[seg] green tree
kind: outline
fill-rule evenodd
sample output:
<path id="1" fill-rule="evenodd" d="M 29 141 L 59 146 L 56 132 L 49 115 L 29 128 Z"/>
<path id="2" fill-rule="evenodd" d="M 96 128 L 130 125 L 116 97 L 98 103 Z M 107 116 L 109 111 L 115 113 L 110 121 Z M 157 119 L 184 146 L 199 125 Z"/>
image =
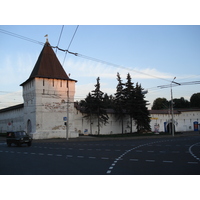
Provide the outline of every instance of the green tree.
<path id="1" fill-rule="evenodd" d="M 127 77 L 127 82 L 125 83 L 125 87 L 123 91 L 124 93 L 124 107 L 127 115 L 129 115 L 130 121 L 130 133 L 132 133 L 132 120 L 134 117 L 134 111 L 136 107 L 135 100 L 135 91 L 132 81 L 130 74 L 128 72 Z"/>
<path id="2" fill-rule="evenodd" d="M 117 73 L 117 79 L 118 83 L 116 89 L 116 93 L 113 95 L 115 95 L 114 102 L 114 107 L 116 119 L 121 122 L 122 126 L 122 133 L 123 135 L 124 125 L 124 117 L 126 114 L 125 115 L 124 102 L 124 88 L 125 84 L 123 83 L 122 82 L 121 78 L 119 73 Z"/>
<path id="3" fill-rule="evenodd" d="M 136 82 L 135 93 L 135 109 L 133 114 L 133 118 L 134 118 L 137 130 L 137 132 L 142 132 L 144 130 L 150 130 L 150 114 L 147 107 L 148 104 L 146 103 L 149 102 L 145 100 L 145 94 L 144 96 L 143 91 L 144 89 L 137 83 Z"/>
<path id="4" fill-rule="evenodd" d="M 97 119 L 98 135 L 100 134 L 100 126 L 104 124 L 108 123 L 108 119 L 109 119 L 107 114 L 105 104 L 103 101 L 103 94 L 104 94 L 100 89 L 100 79 L 98 76 L 97 81 L 97 85 L 96 83 L 95 88 L 92 92 L 92 94 L 89 93 L 85 100 L 86 103 L 85 108 L 86 113 L 85 118 L 86 118 L 91 121 L 90 122 L 92 125 L 92 119 Z"/>
<path id="5" fill-rule="evenodd" d="M 106 92 L 103 96 L 103 101 L 105 109 L 106 108 L 111 108 L 109 109 L 113 108 L 113 106 L 114 100 L 112 95 L 109 96 Z"/>
<path id="6" fill-rule="evenodd" d="M 169 103 L 166 98 L 162 98 L 158 97 L 160 98 L 155 99 L 153 103 L 152 110 L 158 110 L 167 109 L 169 107 Z"/>
<path id="7" fill-rule="evenodd" d="M 186 100 L 182 97 L 179 99 L 175 98 L 174 100 L 173 98 L 174 108 L 189 108 L 190 106 L 190 102 Z"/>
<path id="8" fill-rule="evenodd" d="M 196 107 L 200 108 L 200 93 L 195 93 L 191 96 L 190 101 L 191 107 Z"/>

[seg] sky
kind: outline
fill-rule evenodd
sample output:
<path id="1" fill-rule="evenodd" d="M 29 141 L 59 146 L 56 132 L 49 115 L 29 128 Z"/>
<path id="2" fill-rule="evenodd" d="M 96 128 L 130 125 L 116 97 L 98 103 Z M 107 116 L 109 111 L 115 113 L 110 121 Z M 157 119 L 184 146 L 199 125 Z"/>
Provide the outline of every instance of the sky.
<path id="1" fill-rule="evenodd" d="M 200 68 L 200 26 L 168 25 L 79 25 L 75 35 L 70 46 L 69 45 L 78 25 L 46 25 L 0 25 L 0 72 L 1 76 L 0 83 L 0 109 L 9 106 L 23 103 L 21 83 L 28 79 L 44 45 L 38 42 L 45 43 L 46 39 L 44 36 L 48 34 L 49 43 L 53 46 L 57 46 L 59 40 L 59 48 L 68 49 L 72 52 L 80 54 L 77 57 L 72 54 L 67 54 L 64 61 L 65 53 L 57 50 L 56 54 L 64 69 L 69 74 L 71 78 L 77 80 L 76 87 L 75 101 L 85 98 L 87 94 L 93 90 L 97 77 L 100 77 L 101 90 L 109 95 L 113 95 L 116 91 L 117 82 L 116 75 L 118 71 L 125 84 L 127 75 L 130 72 L 133 84 L 140 83 L 144 89 L 148 91 L 145 99 L 149 101 L 149 109 L 152 105 L 154 100 L 159 97 L 170 100 L 170 88 L 161 89 L 157 86 L 164 85 L 169 85 L 175 76 L 175 81 L 179 83 L 184 82 L 199 81 L 200 77 L 199 66 Z M 184 86 L 173 87 L 173 97 L 176 98 L 184 97 L 185 99 L 190 100 L 191 95 L 200 91 L 200 85 L 182 85 Z M 25 40 L 2 33 L 2 29 L 37 41 L 36 43 Z M 100 60 L 97 62 L 87 57 Z M 106 61 L 106 64 L 100 61 Z"/>
<path id="2" fill-rule="evenodd" d="M 142 0 L 138 1 L 126 0 L 122 1 L 104 0 L 99 1 L 87 0 L 66 1 L 60 0 L 55 2 L 43 0 L 31 2 L 9 0 L 1 3 L 0 22 L 0 29 L 6 30 L 32 39 L 44 43 L 45 41 L 44 35 L 49 34 L 49 41 L 51 45 L 57 45 L 63 23 L 65 24 L 59 46 L 60 48 L 67 49 L 78 23 L 80 25 L 69 50 L 83 55 L 116 64 L 115 66 L 102 64 L 101 62 L 96 62 L 83 58 L 68 54 L 67 55 L 63 66 L 67 73 L 71 74 L 71 78 L 77 80 L 76 87 L 76 94 L 75 101 L 83 98 L 93 89 L 96 82 L 96 79 L 99 75 L 102 91 L 112 95 L 115 91 L 117 82 L 115 77 L 118 71 L 125 83 L 127 73 L 131 73 L 133 83 L 140 82 L 143 88 L 148 89 L 146 96 L 146 100 L 150 102 L 150 108 L 155 98 L 160 97 L 164 97 L 170 100 L 170 88 L 159 90 L 157 86 L 169 84 L 175 76 L 177 82 L 186 82 L 199 80 L 200 76 L 199 70 L 200 56 L 200 30 L 199 26 L 175 26 L 178 25 L 199 25 L 199 1 L 195 0 L 186 1 L 180 0 Z M 42 45 L 23 40 L 0 32 L 0 109 L 9 106 L 23 103 L 21 84 L 28 78 L 43 47 Z M 177 184 L 184 191 L 181 196 L 197 196 L 194 189 L 197 184 L 190 184 L 191 190 L 185 184 L 185 176 L 184 181 L 170 177 L 154 177 L 155 181 L 152 182 L 152 178 L 138 176 L 134 177 L 136 185 L 135 195 L 139 197 L 143 196 L 147 197 L 155 190 L 149 186 L 155 184 L 158 191 L 165 192 L 165 186 L 171 185 L 172 191 L 166 199 L 170 198 L 172 193 L 176 196 Z M 73 196 L 76 192 L 74 185 L 78 180 L 83 185 L 90 185 L 90 189 L 95 192 L 99 185 L 99 177 L 87 177 L 88 181 L 85 183 L 85 176 L 81 181 L 79 175 L 75 181 L 73 176 L 67 178 L 68 195 Z M 173 94 L 174 98 L 178 98 L 183 97 L 189 100 L 192 94 L 199 92 L 199 85 L 192 85 L 188 86 L 173 87 Z M 107 184 L 104 189 L 118 187 L 119 178 L 115 181 L 101 176 L 102 181 Z M 61 189 L 62 184 L 58 184 L 57 189 L 54 184 L 53 189 L 48 198 L 56 197 L 61 194 L 65 195 L 66 191 Z M 127 187 L 128 185 L 132 186 L 134 184 L 125 184 L 125 188 L 120 186 L 122 193 L 120 190 L 114 198 L 118 199 L 126 194 L 127 198 L 133 194 L 128 192 Z M 52 188 L 51 181 L 45 181 L 40 178 L 41 187 L 47 189 Z M 57 51 L 57 55 L 62 65 L 65 53 Z M 139 186 L 144 183 L 148 191 L 144 193 L 143 188 Z M 85 194 L 85 187 L 81 187 L 83 188 L 79 194 Z M 120 177 L 120 181 L 130 181 L 126 176 L 125 180 Z M 193 176 L 189 183 L 196 183 Z M 155 199 L 160 199 L 160 193 L 156 196 L 154 192 Z M 54 180 L 58 182 L 63 181 L 59 176 L 59 180 Z M 113 198 L 113 191 L 108 194 Z M 130 25 L 128 26 L 117 26 L 120 24 Z M 138 71 L 149 75 L 147 76 L 141 73 L 135 73 Z M 150 26 L 152 25 L 165 25 L 163 26 Z M 109 26 L 93 26 L 96 25 L 105 25 Z M 120 64 L 123 67 L 115 67 Z M 92 186 L 90 182 L 96 182 Z M 177 193 L 177 197 L 180 197 L 180 193 Z M 33 25 L 43 24 L 39 26 L 33 26 Z M 58 24 L 55 27 L 51 24 Z M 176 25 L 174 26 L 164 26 L 166 25 Z M 50 26 L 44 26 L 45 23 Z M 3 182 L 7 181 L 7 176 L 6 178 Z M 30 188 L 30 184 L 26 185 Z"/>

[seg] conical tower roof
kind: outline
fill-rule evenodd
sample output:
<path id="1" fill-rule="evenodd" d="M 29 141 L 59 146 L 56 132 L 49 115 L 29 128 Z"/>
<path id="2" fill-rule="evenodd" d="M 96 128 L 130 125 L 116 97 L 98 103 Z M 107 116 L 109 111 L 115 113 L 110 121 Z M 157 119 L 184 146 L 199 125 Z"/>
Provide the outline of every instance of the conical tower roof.
<path id="1" fill-rule="evenodd" d="M 74 80 L 69 78 L 59 61 L 52 48 L 49 42 L 47 41 L 44 46 L 33 69 L 30 76 L 25 82 L 21 84 L 21 86 L 30 80 L 37 77 L 40 78 L 60 79 L 65 80 L 69 80 L 76 81 Z"/>

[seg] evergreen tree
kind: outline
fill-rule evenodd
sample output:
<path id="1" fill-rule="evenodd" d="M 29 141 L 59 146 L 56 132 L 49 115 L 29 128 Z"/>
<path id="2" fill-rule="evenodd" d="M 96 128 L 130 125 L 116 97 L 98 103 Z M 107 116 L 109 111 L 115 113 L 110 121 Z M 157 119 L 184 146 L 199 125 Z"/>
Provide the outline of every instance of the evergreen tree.
<path id="1" fill-rule="evenodd" d="M 167 99 L 166 98 L 162 98 L 158 97 L 160 98 L 156 98 L 153 103 L 153 105 L 151 109 L 153 110 L 157 110 L 168 109 L 170 104 L 169 103 Z"/>
<path id="2" fill-rule="evenodd" d="M 136 82 L 135 93 L 135 109 L 133 114 L 133 118 L 134 118 L 137 130 L 137 132 L 141 132 L 144 129 L 149 131 L 150 129 L 150 114 L 147 108 L 147 101 L 144 100 L 145 97 L 143 93 L 143 88 L 137 83 Z"/>
<path id="3" fill-rule="evenodd" d="M 127 77 L 127 82 L 125 83 L 125 87 L 123 91 L 124 93 L 124 107 L 127 115 L 128 114 L 130 118 L 130 133 L 132 133 L 132 120 L 134 117 L 134 111 L 136 106 L 135 103 L 135 91 L 131 78 L 130 74 L 128 72 Z"/>
<path id="4" fill-rule="evenodd" d="M 124 124 L 124 122 L 123 124 L 125 114 L 124 105 L 124 88 L 125 84 L 123 83 L 122 82 L 121 78 L 119 73 L 117 73 L 117 79 L 118 83 L 116 89 L 115 97 L 114 101 L 114 105 L 115 115 L 118 121 L 119 120 L 121 122 L 122 126 L 122 135 L 123 133 L 124 127 L 123 129 Z"/>
<path id="5" fill-rule="evenodd" d="M 106 92 L 103 96 L 103 101 L 105 109 L 106 108 L 113 108 L 113 102 L 114 100 L 112 95 L 108 96 L 108 95 Z"/>
<path id="6" fill-rule="evenodd" d="M 195 108 L 193 107 L 200 108 L 200 93 L 195 93 L 191 96 L 190 100 L 191 106 L 191 107 Z"/>
<path id="7" fill-rule="evenodd" d="M 92 92 L 92 94 L 88 93 L 90 94 L 86 97 L 86 115 L 85 117 L 90 120 L 91 125 L 92 124 L 91 120 L 96 118 L 97 119 L 98 127 L 98 136 L 100 133 L 100 125 L 106 124 L 108 120 L 108 116 L 106 110 L 105 105 L 103 101 L 103 94 L 104 94 L 100 89 L 100 79 L 98 76 L 97 81 L 97 85 L 96 83 L 95 88 Z"/>

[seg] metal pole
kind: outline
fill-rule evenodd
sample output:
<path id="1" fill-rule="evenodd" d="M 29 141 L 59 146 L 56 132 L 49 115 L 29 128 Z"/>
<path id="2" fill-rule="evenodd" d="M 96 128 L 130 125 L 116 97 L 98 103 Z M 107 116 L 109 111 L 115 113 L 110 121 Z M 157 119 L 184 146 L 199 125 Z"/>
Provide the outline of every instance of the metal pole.
<path id="1" fill-rule="evenodd" d="M 67 115 L 66 128 L 66 140 L 70 139 L 68 138 L 69 136 L 69 87 L 68 83 L 69 84 L 67 79 L 67 84 L 68 88 L 67 93 Z"/>
<path id="2" fill-rule="evenodd" d="M 173 106 L 173 100 L 172 87 L 172 83 L 174 83 L 178 85 L 182 85 L 181 84 L 174 81 L 176 78 L 175 76 L 174 78 L 171 82 L 171 108 L 172 114 L 171 112 L 172 116 L 172 136 L 174 136 L 174 119 Z"/>
<path id="3" fill-rule="evenodd" d="M 172 88 L 172 84 L 173 82 L 176 77 L 174 77 L 173 81 L 171 83 L 171 108 L 172 122 L 172 136 L 174 136 L 174 125 L 173 120 L 174 122 L 173 109 L 173 97 Z"/>

